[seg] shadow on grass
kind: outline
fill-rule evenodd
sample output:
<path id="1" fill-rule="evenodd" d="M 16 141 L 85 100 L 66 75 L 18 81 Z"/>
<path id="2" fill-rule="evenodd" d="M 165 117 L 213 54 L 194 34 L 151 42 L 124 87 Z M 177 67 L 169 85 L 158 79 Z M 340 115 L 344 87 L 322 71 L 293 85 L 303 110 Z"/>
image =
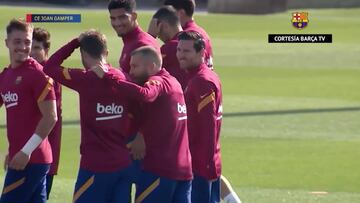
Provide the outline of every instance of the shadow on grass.
<path id="1" fill-rule="evenodd" d="M 304 114 L 325 113 L 343 112 L 360 111 L 360 107 L 344 107 L 342 108 L 328 108 L 308 109 L 301 109 L 285 110 L 267 111 L 241 112 L 225 113 L 224 112 L 223 117 L 230 117 L 228 118 L 235 117 L 241 117 L 262 116 L 270 116 L 283 115 L 300 114 Z M 70 125 L 79 125 L 81 121 L 77 120 L 69 120 L 67 121 L 63 121 L 63 126 Z M 6 128 L 6 125 L 2 124 L 1 123 L 0 128 L 1 129 Z"/>
<path id="2" fill-rule="evenodd" d="M 342 112 L 359 111 L 360 111 L 360 107 L 344 107 L 342 108 L 328 108 L 308 109 L 301 109 L 285 110 L 267 111 L 263 111 L 255 112 L 257 111 L 251 112 L 242 112 L 226 113 L 225 112 L 224 117 L 239 117 L 258 116 L 267 116 L 280 115 L 299 114 L 305 114 L 324 113 Z"/>

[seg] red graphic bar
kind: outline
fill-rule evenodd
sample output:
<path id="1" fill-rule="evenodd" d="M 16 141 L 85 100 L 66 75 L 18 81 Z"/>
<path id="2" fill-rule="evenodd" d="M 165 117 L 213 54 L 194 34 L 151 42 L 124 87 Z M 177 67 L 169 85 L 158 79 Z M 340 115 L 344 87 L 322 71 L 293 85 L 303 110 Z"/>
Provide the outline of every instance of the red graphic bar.
<path id="1" fill-rule="evenodd" d="M 32 14 L 27 14 L 26 17 L 26 22 L 31 23 L 32 21 Z"/>

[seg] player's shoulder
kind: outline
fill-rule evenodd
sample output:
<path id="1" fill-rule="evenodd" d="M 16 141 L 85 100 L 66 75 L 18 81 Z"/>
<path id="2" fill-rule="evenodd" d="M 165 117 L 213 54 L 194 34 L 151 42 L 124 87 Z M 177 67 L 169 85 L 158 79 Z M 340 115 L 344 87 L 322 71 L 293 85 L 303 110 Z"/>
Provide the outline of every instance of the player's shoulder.
<path id="1" fill-rule="evenodd" d="M 45 75 L 45 73 L 43 71 L 43 66 L 34 59 L 33 58 L 29 58 L 24 62 L 25 64 L 25 69 L 26 69 L 28 74 L 34 77 L 44 77 Z"/>
<path id="2" fill-rule="evenodd" d="M 164 76 L 159 75 L 156 75 L 149 77 L 148 81 L 155 81 L 162 82 L 164 80 Z"/>
<path id="3" fill-rule="evenodd" d="M 2 69 L 0 73 L 0 82 L 8 70 L 8 67 L 6 67 Z"/>
<path id="4" fill-rule="evenodd" d="M 202 35 L 202 37 L 206 39 L 207 41 L 210 38 L 208 34 L 204 28 L 194 22 L 191 27 L 190 25 L 186 30 L 187 31 L 193 31 L 197 32 Z"/>
<path id="5" fill-rule="evenodd" d="M 160 51 L 161 49 L 161 53 L 167 55 L 171 55 L 176 54 L 177 47 L 178 43 L 177 41 L 170 41 L 162 45 Z"/>
<path id="6" fill-rule="evenodd" d="M 173 49 L 173 48 L 177 48 L 178 44 L 179 41 L 174 39 L 172 40 L 171 40 L 165 43 L 163 46 L 165 46 L 165 47 Z"/>
<path id="7" fill-rule="evenodd" d="M 155 38 L 151 35 L 148 33 L 144 31 L 142 31 L 140 37 L 140 39 L 147 41 L 149 41 L 153 42 L 157 41 L 156 38 Z"/>
<path id="8" fill-rule="evenodd" d="M 189 80 L 188 84 L 189 82 L 189 86 L 198 86 L 198 85 L 206 83 L 207 80 L 204 74 L 198 74 L 194 76 Z"/>
<path id="9" fill-rule="evenodd" d="M 0 76 L 4 75 L 8 70 L 10 68 L 6 67 L 5 67 L 1 70 L 0 75 Z"/>
<path id="10" fill-rule="evenodd" d="M 118 78 L 123 79 L 124 79 L 124 80 L 128 78 L 129 77 L 125 74 L 127 73 L 125 73 L 119 69 L 115 68 L 111 66 L 109 66 L 109 70 L 108 70 L 110 74 Z"/>
<path id="11" fill-rule="evenodd" d="M 219 76 L 214 70 L 207 67 L 206 68 L 205 67 L 201 73 L 201 75 L 204 79 L 204 80 L 209 82 L 210 83 L 214 84 L 215 86 L 219 86 L 221 82 L 220 83 L 220 78 Z"/>
<path id="12" fill-rule="evenodd" d="M 196 24 L 197 29 L 201 32 L 202 32 L 203 35 L 206 35 L 202 37 L 208 37 L 208 34 L 206 30 L 202 27 L 200 25 Z"/>
<path id="13" fill-rule="evenodd" d="M 165 70 L 163 69 L 157 74 L 149 77 L 147 83 L 150 84 L 155 85 L 159 85 L 163 83 L 164 83 L 165 80 L 169 80 L 170 78 L 170 74 Z"/>
<path id="14" fill-rule="evenodd" d="M 139 39 L 138 38 L 137 44 L 137 48 L 138 48 L 142 46 L 150 46 L 158 50 L 160 50 L 160 45 L 156 39 L 154 37 L 147 33 L 145 31 Z"/>
<path id="15" fill-rule="evenodd" d="M 202 71 L 191 79 L 190 80 L 188 85 L 190 88 L 201 89 L 208 87 L 210 87 L 217 86 L 218 80 L 216 75 L 209 69 L 209 70 Z"/>
<path id="16" fill-rule="evenodd" d="M 145 46 L 149 46 L 159 51 L 160 51 L 160 46 L 157 41 L 153 41 L 148 39 L 143 39 L 143 38 L 137 41 L 136 42 L 132 47 L 132 50 L 135 50 L 141 47 Z"/>

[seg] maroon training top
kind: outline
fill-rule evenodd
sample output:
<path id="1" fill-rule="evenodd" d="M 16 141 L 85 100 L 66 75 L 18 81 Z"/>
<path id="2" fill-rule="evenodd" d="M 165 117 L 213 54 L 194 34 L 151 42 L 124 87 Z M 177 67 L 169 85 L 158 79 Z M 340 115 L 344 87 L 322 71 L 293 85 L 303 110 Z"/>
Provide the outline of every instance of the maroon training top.
<path id="1" fill-rule="evenodd" d="M 62 89 L 61 84 L 57 83 L 59 82 L 54 82 L 54 85 L 53 85 L 55 93 L 57 110 L 57 114 L 58 120 L 55 125 L 51 132 L 49 133 L 48 138 L 52 151 L 53 161 L 50 167 L 48 174 L 51 175 L 56 175 L 58 171 L 60 155 L 61 145 L 62 122 L 62 102 L 61 104 L 62 96 Z M 46 61 L 40 64 L 42 65 L 43 66 L 45 65 Z"/>
<path id="2" fill-rule="evenodd" d="M 218 178 L 221 174 L 220 138 L 220 132 L 222 120 L 222 96 L 220 80 L 215 72 L 208 68 L 206 64 L 201 64 L 200 67 L 194 69 L 189 72 L 189 83 L 185 91 L 185 95 L 188 113 L 188 129 L 194 174 L 211 180 Z"/>
<path id="3" fill-rule="evenodd" d="M 188 142 L 186 106 L 182 89 L 178 81 L 165 70 L 163 69 L 155 75 L 150 77 L 143 87 L 137 85 L 117 77 L 110 73 L 105 74 L 105 79 L 112 82 L 121 94 L 125 94 L 135 99 L 140 102 L 145 102 L 143 106 L 143 121 L 140 132 L 143 134 L 146 145 L 146 154 L 142 163 L 144 170 L 155 174 L 164 177 L 177 180 L 188 180 L 192 179 L 191 157 Z"/>
<path id="4" fill-rule="evenodd" d="M 177 51 L 178 41 L 179 43 L 178 36 L 181 33 L 178 33 L 170 40 L 166 42 L 165 43 L 161 48 L 161 52 L 163 59 L 163 67 L 173 76 L 178 80 L 181 85 L 183 90 L 186 88 L 188 82 L 186 72 L 182 69 L 180 67 L 179 62 L 176 55 Z"/>
<path id="5" fill-rule="evenodd" d="M 135 29 L 128 33 L 123 36 L 122 37 L 123 43 L 123 47 L 121 55 L 119 61 L 120 67 L 125 73 L 129 73 L 131 67 L 130 66 L 131 53 L 136 49 L 143 46 L 150 46 L 156 49 L 160 52 L 160 47 L 156 39 L 152 36 L 146 32 L 144 32 L 138 25 Z"/>
<path id="6" fill-rule="evenodd" d="M 29 58 L 18 67 L 14 68 L 9 67 L 4 69 L 0 76 L 0 93 L 1 95 L 0 104 L 3 104 L 6 109 L 7 131 L 7 135 L 9 144 L 9 160 L 11 160 L 16 153 L 19 152 L 35 132 L 38 123 L 42 117 L 42 115 L 38 106 L 38 102 L 49 100 L 55 100 L 55 96 L 53 86 L 53 81 L 43 73 L 41 64 L 32 58 Z M 47 164 L 52 163 L 52 156 L 51 147 L 47 138 L 32 152 L 29 164 L 30 163 L 37 164 Z"/>
<path id="7" fill-rule="evenodd" d="M 72 69 L 62 68 L 61 65 L 64 60 L 71 55 L 74 50 L 79 47 L 79 43 L 78 39 L 74 39 L 60 49 L 50 57 L 44 68 L 44 72 L 60 83 L 78 92 L 80 99 L 81 138 L 81 143 L 80 147 L 81 159 L 80 168 L 96 172 L 113 172 L 129 166 L 130 162 L 130 157 L 129 152 L 126 146 L 127 142 L 130 123 L 129 115 L 132 101 L 128 100 L 128 97 L 116 93 L 115 89 L 105 81 L 101 79 L 92 71 L 76 68 Z M 122 71 L 112 68 L 109 64 L 107 66 L 110 72 L 120 78 L 126 79 Z"/>

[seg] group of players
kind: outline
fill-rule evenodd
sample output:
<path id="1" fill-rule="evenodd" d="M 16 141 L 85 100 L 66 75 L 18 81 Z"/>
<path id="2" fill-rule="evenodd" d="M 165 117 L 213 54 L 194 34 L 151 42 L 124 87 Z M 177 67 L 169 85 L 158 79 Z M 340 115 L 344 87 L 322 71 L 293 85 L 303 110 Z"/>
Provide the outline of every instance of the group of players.
<path id="1" fill-rule="evenodd" d="M 222 97 L 220 80 L 213 70 L 211 41 L 206 32 L 194 22 L 193 16 L 195 8 L 195 0 L 166 0 L 165 5 L 155 12 L 146 33 L 138 26 L 135 0 L 111 0 L 108 5 L 111 24 L 117 34 L 123 41 L 123 49 L 119 61 L 120 69 L 112 67 L 107 61 L 108 51 L 106 37 L 96 30 L 86 31 L 59 49 L 49 59 L 50 35 L 45 29 L 37 28 L 33 29 L 31 25 L 21 20 L 12 20 L 7 27 L 6 45 L 10 54 L 10 64 L 0 75 L 0 102 L 7 110 L 7 133 L 9 144 L 8 156 L 5 162 L 7 171 L 0 203 L 43 203 L 48 199 L 51 189 L 53 177 L 57 172 L 59 160 L 61 136 L 61 84 L 79 93 L 80 101 L 81 139 L 80 152 L 81 156 L 79 172 L 75 187 L 73 203 L 131 202 L 131 186 L 134 182 L 136 186 L 135 202 L 154 203 L 211 203 L 220 202 L 220 197 L 229 203 L 241 202 L 228 182 L 221 174 L 220 144 L 219 140 L 222 116 Z M 84 68 L 63 68 L 62 63 L 79 47 Z M 156 39 L 158 37 L 165 43 L 160 47 Z"/>

